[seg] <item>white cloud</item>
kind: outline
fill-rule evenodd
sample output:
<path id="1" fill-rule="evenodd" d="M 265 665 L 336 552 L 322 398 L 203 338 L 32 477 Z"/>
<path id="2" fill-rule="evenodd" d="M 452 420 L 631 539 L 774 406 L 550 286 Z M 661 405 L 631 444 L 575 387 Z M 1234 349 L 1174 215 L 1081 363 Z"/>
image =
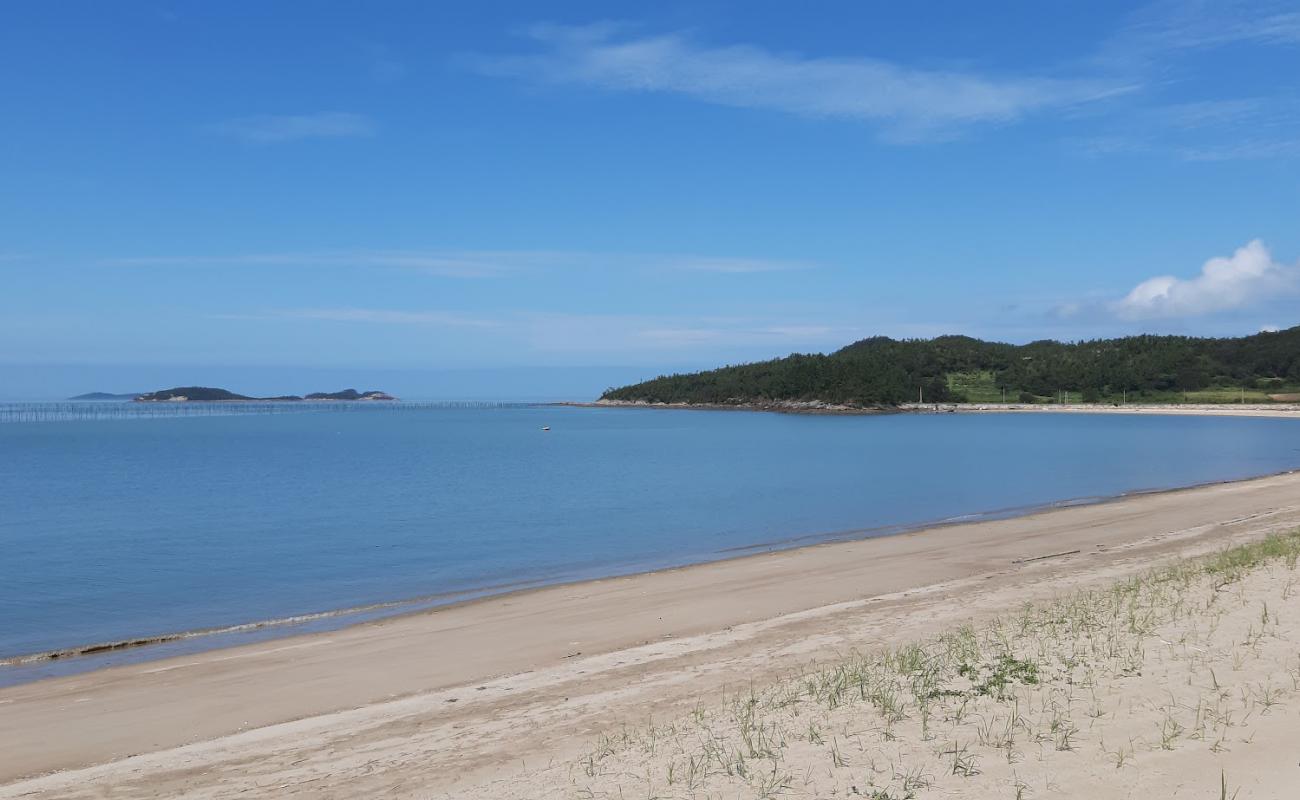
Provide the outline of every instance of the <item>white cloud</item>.
<path id="1" fill-rule="evenodd" d="M 720 105 L 768 109 L 807 116 L 855 119 L 882 123 L 894 139 L 914 139 L 942 135 L 955 126 L 979 122 L 1007 122 L 1036 111 L 1085 103 L 1132 89 L 1129 85 L 1109 81 L 1036 77 L 993 77 L 968 72 L 916 69 L 872 58 L 816 58 L 773 52 L 749 45 L 707 46 L 678 33 L 637 37 L 621 35 L 619 26 L 607 24 L 581 27 L 538 25 L 528 33 L 543 49 L 536 54 L 474 59 L 478 68 L 487 73 L 562 83 L 584 84 L 612 90 L 677 93 Z"/>
<path id="2" fill-rule="evenodd" d="M 1275 261 L 1262 241 L 1256 239 L 1235 251 L 1232 256 L 1211 258 L 1203 266 L 1199 275 L 1186 279 L 1167 275 L 1150 278 L 1137 285 L 1122 299 L 1112 305 L 1112 310 L 1121 318 L 1134 319 L 1192 316 L 1244 308 L 1259 302 L 1300 290 L 1300 265 L 1288 266 Z"/>
<path id="3" fill-rule="evenodd" d="M 375 124 L 368 118 L 359 114 L 340 112 L 321 112 L 301 115 L 257 115 L 227 120 L 210 127 L 214 132 L 253 144 L 269 144 L 314 138 L 345 138 L 371 136 L 375 131 Z"/>

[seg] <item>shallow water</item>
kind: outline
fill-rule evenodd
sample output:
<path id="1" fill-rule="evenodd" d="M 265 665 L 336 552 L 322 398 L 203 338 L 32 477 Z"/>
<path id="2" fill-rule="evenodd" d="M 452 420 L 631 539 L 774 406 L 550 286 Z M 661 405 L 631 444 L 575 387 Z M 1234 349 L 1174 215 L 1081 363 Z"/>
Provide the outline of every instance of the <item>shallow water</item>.
<path id="1" fill-rule="evenodd" d="M 888 532 L 946 519 L 1002 513 L 1058 502 L 1261 475 L 1300 467 L 1300 422 L 1277 419 L 1048 414 L 835 416 L 556 407 L 374 408 L 358 412 L 188 414 L 113 421 L 78 420 L 0 423 L 0 658 L 117 640 L 224 626 L 421 597 L 433 602 L 479 591 L 593 577 L 722 558 L 749 550 Z M 935 532 L 959 545 L 961 528 Z"/>

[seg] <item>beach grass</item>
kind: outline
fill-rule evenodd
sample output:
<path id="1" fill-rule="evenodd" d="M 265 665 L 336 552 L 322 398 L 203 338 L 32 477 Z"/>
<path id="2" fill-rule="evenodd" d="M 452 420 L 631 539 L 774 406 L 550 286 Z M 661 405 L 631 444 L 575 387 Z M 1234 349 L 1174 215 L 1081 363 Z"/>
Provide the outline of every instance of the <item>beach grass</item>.
<path id="1" fill-rule="evenodd" d="M 702 701 L 691 715 L 667 724 L 632 725 L 602 735 L 588 754 L 562 771 L 563 795 L 590 798 L 866 798 L 1075 796 L 1087 784 L 1100 797 L 1123 794 L 1143 768 L 1202 753 L 1187 776 L 1207 768 L 1204 795 L 1237 796 L 1243 776 L 1220 764 L 1236 749 L 1254 746 L 1259 725 L 1300 693 L 1300 664 L 1295 641 L 1300 632 L 1299 531 L 1292 531 L 1157 569 L 1102 589 L 1069 593 L 978 625 L 963 625 L 935 637 L 890 648 L 847 653 L 835 661 L 812 664 L 772 685 L 736 687 L 725 696 Z"/>

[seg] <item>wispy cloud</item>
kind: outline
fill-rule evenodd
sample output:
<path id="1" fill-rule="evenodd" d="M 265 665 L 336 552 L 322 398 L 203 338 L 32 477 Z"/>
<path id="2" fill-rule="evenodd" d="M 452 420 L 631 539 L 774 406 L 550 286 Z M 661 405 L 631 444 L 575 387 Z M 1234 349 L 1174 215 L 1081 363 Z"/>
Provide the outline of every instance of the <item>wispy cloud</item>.
<path id="1" fill-rule="evenodd" d="M 369 71 L 372 79 L 379 83 L 393 83 L 403 78 L 407 72 L 405 65 L 394 56 L 392 50 L 387 45 L 379 44 L 374 44 L 366 47 L 369 63 Z"/>
<path id="2" fill-rule="evenodd" d="M 1098 135 L 1070 140 L 1070 145 L 1091 155 L 1105 156 L 1120 154 L 1138 155 L 1167 154 L 1188 161 L 1256 160 L 1300 157 L 1300 104 L 1289 98 L 1250 97 L 1165 104 L 1137 110 L 1106 123 Z"/>
<path id="3" fill-rule="evenodd" d="M 1120 31 L 1102 46 L 1099 60 L 1126 66 L 1156 62 L 1181 51 L 1198 50 L 1241 44 L 1300 45 L 1300 14 L 1290 5 L 1270 1 L 1232 0 L 1158 0 L 1134 11 Z"/>
<path id="4" fill-rule="evenodd" d="M 1108 306 L 1117 316 L 1129 320 L 1194 316 L 1246 308 L 1260 302 L 1300 292 L 1300 265 L 1285 265 L 1276 261 L 1263 243 L 1256 239 L 1237 249 L 1231 256 L 1213 258 L 1205 262 L 1198 274 L 1188 278 L 1166 275 L 1150 278 L 1137 285 L 1124 297 Z"/>
<path id="5" fill-rule="evenodd" d="M 857 328 L 822 325 L 770 325 L 756 324 L 752 321 L 741 320 L 732 322 L 716 321 L 709 323 L 697 323 L 689 327 L 639 327 L 635 332 L 640 339 L 653 344 L 685 345 L 731 341 L 748 343 L 767 342 L 793 344 L 807 343 L 846 342 L 847 338 L 859 332 Z"/>
<path id="6" fill-rule="evenodd" d="M 694 256 L 667 257 L 664 264 L 673 268 L 693 271 L 735 274 L 777 272 L 810 269 L 814 266 L 807 262 L 764 259 Z"/>
<path id="7" fill-rule="evenodd" d="M 674 270 L 736 274 L 761 273 L 811 269 L 815 266 L 807 261 L 685 254 L 611 253 L 572 251 L 536 251 L 376 250 L 263 253 L 210 256 L 185 255 L 112 258 L 103 263 L 116 266 L 167 267 L 343 267 L 401 269 L 445 277 L 468 278 L 487 278 L 518 273 L 578 268 L 655 271 Z"/>
<path id="8" fill-rule="evenodd" d="M 412 326 L 474 328 L 490 328 L 499 327 L 501 323 L 497 320 L 454 312 L 422 310 L 418 311 L 364 308 L 307 308 L 303 309 L 278 309 L 256 312 L 212 315 L 217 319 L 252 320 L 296 320 Z"/>
<path id="9" fill-rule="evenodd" d="M 759 354 L 782 355 L 793 350 L 822 350 L 838 347 L 865 334 L 859 326 L 838 322 L 818 321 L 774 315 L 770 317 L 612 314 L 570 314 L 533 312 L 519 315 L 516 322 L 524 328 L 527 345 L 541 352 L 606 353 L 670 352 L 714 354 L 724 351 L 749 350 Z"/>
<path id="10" fill-rule="evenodd" d="M 832 349 L 865 334 L 858 326 L 795 318 L 658 314 L 590 314 L 529 310 L 503 310 L 475 313 L 445 310 L 342 307 L 266 309 L 209 315 L 211 319 L 312 324 L 328 323 L 417 328 L 489 332 L 513 343 L 518 352 L 557 354 L 617 354 L 655 352 L 714 352 L 719 349 L 758 348 L 760 353 L 783 354 L 795 349 Z"/>
<path id="11" fill-rule="evenodd" d="M 814 57 L 772 52 L 752 45 L 707 45 L 681 33 L 641 36 L 629 35 L 623 25 L 603 24 L 586 26 L 538 25 L 527 33 L 538 49 L 530 54 L 472 58 L 471 63 L 485 73 L 563 84 L 581 84 L 610 90 L 673 93 L 720 105 L 774 110 L 804 116 L 842 118 L 878 123 L 892 140 L 913 140 L 951 134 L 955 129 L 968 124 L 1010 122 L 1036 112 L 1087 103 L 1132 89 L 1131 84 L 1101 79 L 985 75 L 973 72 L 918 69 L 879 59 Z"/>
<path id="12" fill-rule="evenodd" d="M 406 270 L 444 277 L 467 278 L 483 278 L 494 277 L 536 262 L 539 254 L 525 254 L 484 251 L 476 252 L 403 250 L 360 250 L 356 251 L 261 253 L 205 256 L 191 255 L 107 258 L 104 263 L 116 266 L 197 268 L 233 267 L 336 268 L 373 268 Z"/>
<path id="13" fill-rule="evenodd" d="M 1097 123 L 1093 131 L 1072 137 L 1067 144 L 1090 155 L 1163 155 L 1193 162 L 1300 158 L 1300 108 L 1291 85 L 1293 50 L 1300 45 L 1300 14 L 1293 3 L 1270 0 L 1157 0 L 1134 10 L 1086 63 L 1109 73 L 1137 76 L 1149 90 L 1132 103 L 1115 105 L 1110 114 L 1093 116 Z M 1270 78 L 1239 87 L 1234 77 L 1243 56 L 1260 65 L 1254 69 Z"/>
<path id="14" fill-rule="evenodd" d="M 1179 153 L 1185 160 L 1207 162 L 1223 161 L 1292 159 L 1300 158 L 1300 140 L 1260 140 L 1256 139 L 1230 144 L 1216 144 L 1183 148 Z"/>
<path id="15" fill-rule="evenodd" d="M 252 144 L 272 144 L 313 138 L 348 138 L 369 136 L 375 133 L 376 127 L 372 120 L 359 114 L 342 112 L 320 112 L 300 115 L 256 115 L 226 120 L 209 127 L 213 132 Z"/>

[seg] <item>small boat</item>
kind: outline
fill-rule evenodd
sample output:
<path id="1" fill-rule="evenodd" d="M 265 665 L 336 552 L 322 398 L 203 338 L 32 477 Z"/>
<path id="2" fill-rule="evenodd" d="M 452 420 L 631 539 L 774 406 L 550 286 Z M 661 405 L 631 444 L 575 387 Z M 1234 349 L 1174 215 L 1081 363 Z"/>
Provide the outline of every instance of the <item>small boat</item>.
<path id="1" fill-rule="evenodd" d="M 542 429 L 542 431 L 549 431 L 551 430 L 550 426 L 543 426 Z"/>

